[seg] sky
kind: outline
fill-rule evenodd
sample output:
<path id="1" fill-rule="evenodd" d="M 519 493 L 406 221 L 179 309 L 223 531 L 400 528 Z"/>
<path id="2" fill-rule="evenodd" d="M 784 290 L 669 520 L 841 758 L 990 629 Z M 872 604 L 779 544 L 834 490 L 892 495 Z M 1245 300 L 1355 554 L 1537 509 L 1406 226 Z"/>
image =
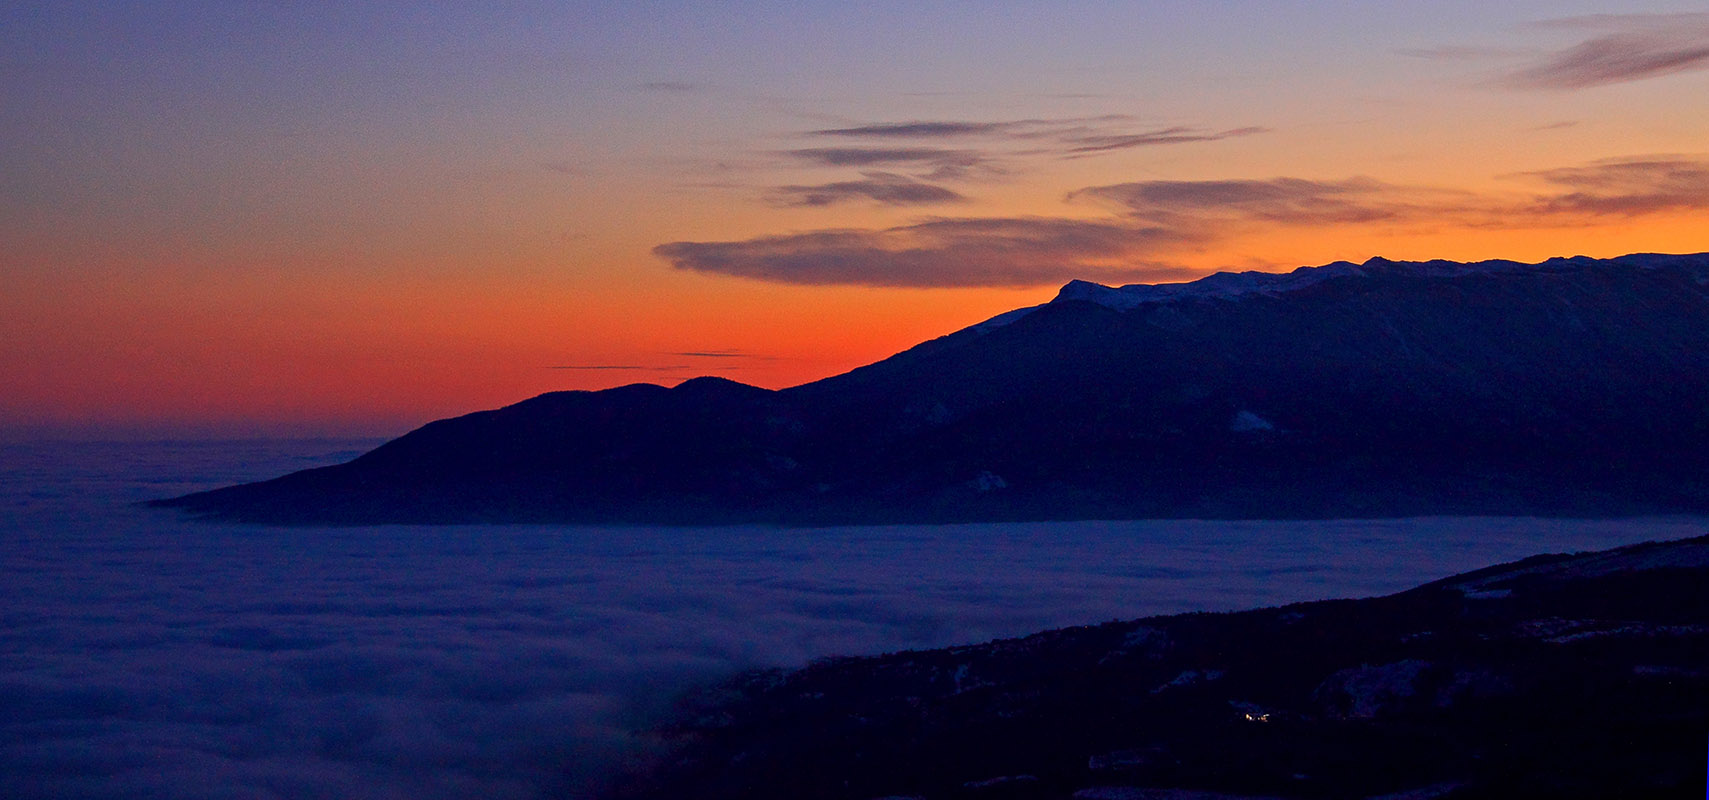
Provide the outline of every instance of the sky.
<path id="1" fill-rule="evenodd" d="M 0 2 L 0 438 L 396 435 L 438 417 L 509 404 L 546 391 L 674 382 L 705 373 L 776 389 L 834 375 L 1013 308 L 1045 302 L 1071 278 L 1113 284 L 1187 281 L 1220 270 L 1285 270 L 1343 259 L 1516 259 L 1709 249 L 1709 7 L 1683 2 L 872 2 L 570 3 Z"/>

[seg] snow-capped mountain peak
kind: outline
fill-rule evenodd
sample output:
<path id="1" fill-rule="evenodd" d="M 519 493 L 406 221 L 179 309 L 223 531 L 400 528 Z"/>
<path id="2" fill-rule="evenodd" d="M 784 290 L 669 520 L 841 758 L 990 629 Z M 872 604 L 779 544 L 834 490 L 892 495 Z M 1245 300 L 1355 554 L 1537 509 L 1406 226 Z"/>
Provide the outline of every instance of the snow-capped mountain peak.
<path id="1" fill-rule="evenodd" d="M 1219 272 L 1190 282 L 1159 284 L 1137 284 L 1113 287 L 1075 279 L 1064 286 L 1053 302 L 1076 300 L 1086 301 L 1123 311 L 1146 305 L 1193 299 L 1229 299 L 1252 295 L 1277 295 L 1298 290 L 1336 278 L 1389 276 L 1417 278 L 1453 278 L 1467 275 L 1534 270 L 1543 271 L 1566 269 L 1595 261 L 1583 256 L 1555 258 L 1534 264 L 1505 260 L 1494 260 L 1466 263 L 1443 260 L 1419 262 L 1395 261 L 1375 256 L 1362 264 L 1340 261 L 1316 267 L 1303 267 L 1284 273 L 1255 271 Z M 1702 257 L 1647 254 L 1635 254 L 1608 261 L 1631 267 L 1653 270 L 1681 259 Z"/>

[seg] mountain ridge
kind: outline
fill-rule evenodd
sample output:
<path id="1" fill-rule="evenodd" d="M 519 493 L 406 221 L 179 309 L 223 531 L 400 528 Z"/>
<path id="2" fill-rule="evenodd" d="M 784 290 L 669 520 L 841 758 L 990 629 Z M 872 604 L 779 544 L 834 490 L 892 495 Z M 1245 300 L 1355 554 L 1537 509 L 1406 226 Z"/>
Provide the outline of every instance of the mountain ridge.
<path id="1" fill-rule="evenodd" d="M 643 383 L 597 392 L 553 392 L 503 408 L 430 423 L 345 465 L 158 502 L 217 517 L 276 522 L 417 522 L 504 521 L 828 523 L 1139 517 L 1392 516 L 1441 513 L 1628 514 L 1709 509 L 1704 451 L 1709 446 L 1709 255 L 1636 254 L 1615 259 L 1563 258 L 1540 262 L 1343 262 L 1285 273 L 1220 273 L 1192 283 L 1113 288 L 1072 281 L 1051 302 L 1001 315 L 840 375 L 777 391 L 704 377 L 668 389 Z"/>
<path id="2" fill-rule="evenodd" d="M 1684 797 L 1703 790 L 1701 729 L 1709 714 L 1709 678 L 1702 656 L 1709 637 L 1709 536 L 1583 553 L 1542 555 L 1450 576 L 1395 594 L 1222 613 L 1191 613 L 1064 628 L 980 644 L 818 660 L 795 670 L 755 670 L 690 692 L 642 735 L 659 748 L 606 794 L 612 798 L 917 798 L 921 800 L 1262 800 L 1266 798 L 1342 798 Z"/>

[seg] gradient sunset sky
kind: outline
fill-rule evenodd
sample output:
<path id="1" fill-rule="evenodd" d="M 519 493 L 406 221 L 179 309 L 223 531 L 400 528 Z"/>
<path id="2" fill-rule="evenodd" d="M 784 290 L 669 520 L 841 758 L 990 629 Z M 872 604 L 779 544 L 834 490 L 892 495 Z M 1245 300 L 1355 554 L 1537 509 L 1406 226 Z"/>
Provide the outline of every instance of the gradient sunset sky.
<path id="1" fill-rule="evenodd" d="M 355 3 L 159 1 L 0 3 L 0 436 L 395 435 L 435 418 L 508 404 L 542 392 L 718 375 L 775 389 L 829 376 L 1013 308 L 1043 302 L 1074 277 L 1112 284 L 1189 280 L 1218 270 L 1284 270 L 1342 259 L 1480 259 L 1709 251 L 1709 10 L 1700 2 L 1088 2 Z"/>

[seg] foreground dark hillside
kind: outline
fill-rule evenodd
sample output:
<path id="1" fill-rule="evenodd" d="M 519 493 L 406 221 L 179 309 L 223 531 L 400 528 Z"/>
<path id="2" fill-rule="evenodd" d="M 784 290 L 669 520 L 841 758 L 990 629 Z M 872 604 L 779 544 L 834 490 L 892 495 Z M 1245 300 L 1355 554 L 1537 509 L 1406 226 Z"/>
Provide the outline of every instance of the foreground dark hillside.
<path id="1" fill-rule="evenodd" d="M 1446 514 L 1617 515 L 1709 510 L 1709 276 L 1709 255 L 1555 260 L 1536 265 L 1369 262 L 1300 270 L 1288 275 L 1222 275 L 1175 287 L 1100 287 L 1075 282 L 1050 303 L 952 334 L 844 375 L 778 392 L 705 377 L 670 389 L 647 385 L 545 395 L 502 409 L 434 422 L 349 463 L 163 502 L 224 519 L 295 523 L 538 521 L 688 523 L 753 522 L 815 523 L 1186 517 L 1348 517 Z"/>
<path id="2" fill-rule="evenodd" d="M 615 794 L 624 798 L 784 799 L 909 797 L 978 800 L 1233 800 L 1237 798 L 1701 798 L 1709 726 L 1709 537 L 1572 556 L 1545 556 L 1473 572 L 1383 598 L 1312 603 L 1230 614 L 1191 614 L 1060 630 L 977 646 L 820 662 L 799 671 L 752 673 L 686 700 L 676 721 L 654 732 L 658 760 Z"/>

